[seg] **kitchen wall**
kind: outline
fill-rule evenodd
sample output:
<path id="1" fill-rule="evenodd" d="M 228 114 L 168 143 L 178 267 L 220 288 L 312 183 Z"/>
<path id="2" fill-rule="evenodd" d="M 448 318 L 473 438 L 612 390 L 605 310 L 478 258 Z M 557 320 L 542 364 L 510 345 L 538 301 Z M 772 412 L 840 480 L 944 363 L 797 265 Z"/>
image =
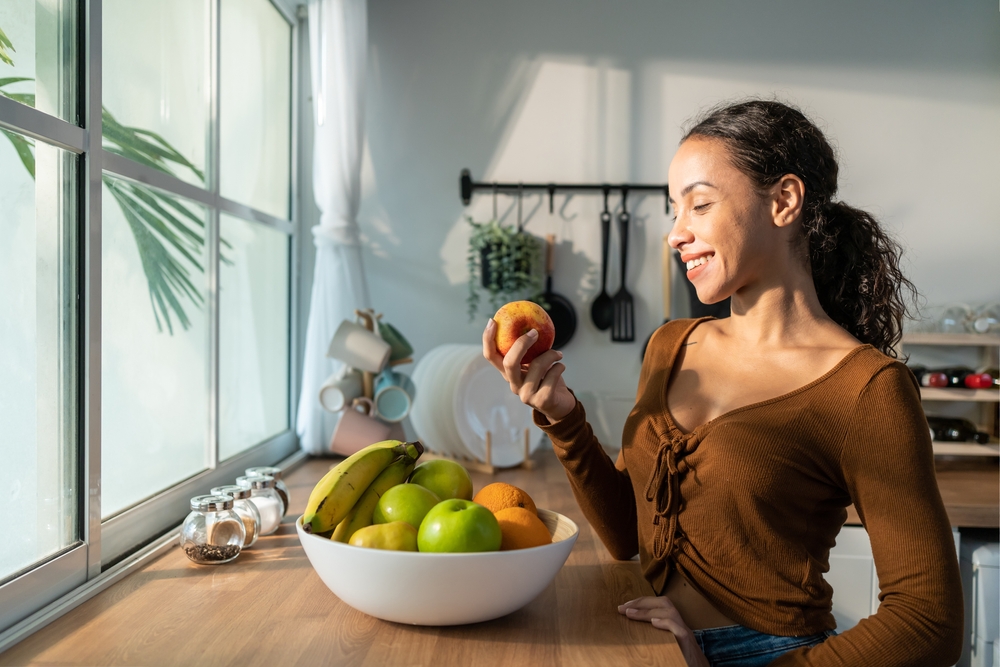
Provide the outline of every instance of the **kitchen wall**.
<path id="1" fill-rule="evenodd" d="M 466 316 L 468 214 L 483 222 L 492 215 L 491 196 L 482 193 L 465 209 L 458 196 L 458 172 L 466 166 L 477 180 L 664 182 L 686 120 L 718 101 L 748 96 L 774 97 L 797 104 L 825 130 L 841 155 L 841 199 L 873 211 L 906 247 L 906 269 L 930 305 L 954 301 L 977 302 L 1000 298 L 996 258 L 1000 240 L 1000 13 L 994 0 L 805 3 L 780 0 L 753 2 L 607 2 L 499 0 L 493 2 L 369 0 L 370 53 L 364 194 L 360 217 L 373 304 L 410 337 L 420 355 L 442 342 L 478 342 L 488 313 Z M 643 340 L 661 321 L 660 241 L 671 225 L 660 196 L 630 199 L 635 214 L 629 247 L 628 285 L 637 300 L 637 341 L 617 345 L 590 323 L 589 311 L 600 269 L 599 196 L 557 197 L 555 215 L 539 196 L 524 200 L 528 232 L 557 234 L 555 289 L 569 296 L 580 316 L 577 334 L 565 349 L 567 383 L 586 399 L 608 444 L 614 445 L 634 394 Z M 687 314 L 679 274 L 675 274 L 673 317 Z M 512 224 L 513 199 L 500 197 L 500 215 Z M 312 265 L 308 247 L 304 262 L 307 287 Z"/>

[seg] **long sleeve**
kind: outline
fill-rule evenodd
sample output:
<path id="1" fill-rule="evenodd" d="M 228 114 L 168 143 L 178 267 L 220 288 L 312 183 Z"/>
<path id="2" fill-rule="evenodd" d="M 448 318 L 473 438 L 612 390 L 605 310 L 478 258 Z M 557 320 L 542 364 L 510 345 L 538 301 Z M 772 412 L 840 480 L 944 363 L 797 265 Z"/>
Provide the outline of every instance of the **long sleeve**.
<path id="1" fill-rule="evenodd" d="M 620 560 L 627 560 L 638 553 L 637 518 L 634 493 L 622 456 L 614 464 L 601 446 L 586 418 L 582 404 L 578 400 L 571 414 L 552 424 L 539 411 L 534 413 L 535 423 L 550 437 L 555 452 L 565 469 L 575 497 L 585 516 L 613 557 Z"/>
<path id="2" fill-rule="evenodd" d="M 877 372 L 859 396 L 841 454 L 843 481 L 870 537 L 880 588 L 878 611 L 852 628 L 815 647 L 792 652 L 772 663 L 774 667 L 797 665 L 819 667 L 878 665 L 882 667 L 934 667 L 954 664 L 960 655 L 963 629 L 962 591 L 955 549 L 949 523 L 937 485 L 930 439 L 914 379 L 898 361 Z"/>

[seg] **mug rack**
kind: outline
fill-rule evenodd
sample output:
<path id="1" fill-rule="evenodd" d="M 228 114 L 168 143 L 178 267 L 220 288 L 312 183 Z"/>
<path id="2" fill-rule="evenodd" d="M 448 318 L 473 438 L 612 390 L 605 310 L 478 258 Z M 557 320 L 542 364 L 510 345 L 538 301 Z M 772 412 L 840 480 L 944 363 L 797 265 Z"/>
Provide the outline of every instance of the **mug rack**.
<path id="1" fill-rule="evenodd" d="M 442 459 L 452 460 L 464 466 L 469 470 L 491 475 L 502 469 L 508 469 L 517 468 L 529 470 L 533 469 L 536 465 L 530 456 L 530 438 L 529 429 L 525 428 L 523 442 L 524 448 L 524 458 L 521 463 L 510 468 L 503 468 L 496 466 L 492 463 L 492 434 L 488 429 L 485 434 L 485 460 L 481 461 L 470 457 L 453 455 L 448 453 L 434 451 L 426 442 L 424 456 L 427 460 Z"/>
<path id="2" fill-rule="evenodd" d="M 353 312 L 360 322 L 370 332 L 377 333 L 376 328 L 376 322 L 382 318 L 382 313 L 376 314 L 370 309 L 361 310 L 357 309 Z M 368 371 L 362 371 L 363 395 L 370 400 L 374 400 L 374 380 L 375 374 Z M 389 367 L 394 367 L 405 364 L 412 363 L 412 357 L 394 360 L 385 364 Z"/>

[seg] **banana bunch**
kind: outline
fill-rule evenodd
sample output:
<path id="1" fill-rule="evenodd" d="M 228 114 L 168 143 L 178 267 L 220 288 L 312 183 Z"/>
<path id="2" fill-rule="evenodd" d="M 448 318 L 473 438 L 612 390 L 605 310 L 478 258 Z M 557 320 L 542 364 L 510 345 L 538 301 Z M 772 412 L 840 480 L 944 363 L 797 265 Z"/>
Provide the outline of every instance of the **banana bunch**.
<path id="1" fill-rule="evenodd" d="M 327 473 L 316 485 L 310 495 L 302 521 L 303 529 L 314 534 L 331 533 L 343 523 L 348 524 L 333 535 L 335 540 L 347 542 L 354 530 L 371 524 L 373 511 L 382 492 L 406 480 L 424 449 L 420 442 L 407 443 L 396 440 L 387 440 L 369 446 L 350 456 Z"/>

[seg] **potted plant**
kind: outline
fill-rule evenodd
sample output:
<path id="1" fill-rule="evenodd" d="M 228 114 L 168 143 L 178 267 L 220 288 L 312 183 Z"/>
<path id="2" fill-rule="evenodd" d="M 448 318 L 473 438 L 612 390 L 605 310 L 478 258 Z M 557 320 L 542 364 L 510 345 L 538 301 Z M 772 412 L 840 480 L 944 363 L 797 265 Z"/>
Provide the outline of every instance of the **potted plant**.
<path id="1" fill-rule="evenodd" d="M 479 308 L 482 291 L 487 294 L 491 314 L 506 302 L 536 296 L 541 292 L 542 280 L 538 270 L 541 246 L 539 239 L 514 227 L 504 227 L 495 220 L 479 224 L 469 217 L 468 221 L 472 229 L 467 256 L 469 271 L 469 295 L 467 301 L 470 322 L 475 317 Z"/>

